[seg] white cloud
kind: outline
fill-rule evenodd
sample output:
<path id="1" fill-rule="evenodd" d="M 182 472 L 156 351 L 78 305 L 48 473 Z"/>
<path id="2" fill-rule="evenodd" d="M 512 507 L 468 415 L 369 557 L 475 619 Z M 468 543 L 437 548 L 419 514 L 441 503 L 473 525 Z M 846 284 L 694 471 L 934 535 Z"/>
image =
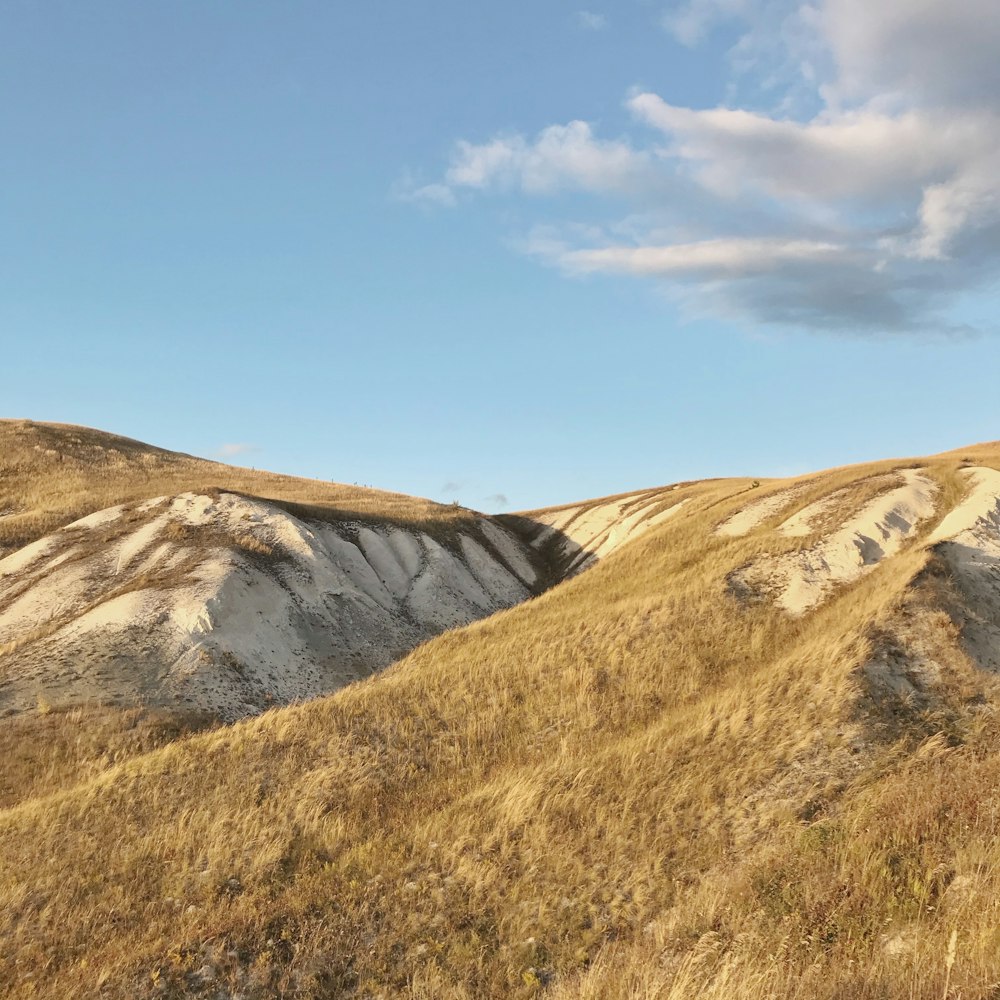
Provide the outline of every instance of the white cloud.
<path id="1" fill-rule="evenodd" d="M 232 458 L 255 452 L 259 450 L 258 446 L 246 443 L 224 443 L 219 447 L 215 453 L 216 457 L 223 458 Z"/>
<path id="2" fill-rule="evenodd" d="M 1000 186 L 1000 117 L 991 110 L 909 110 L 892 114 L 870 108 L 825 113 L 806 123 L 779 119 L 739 109 L 691 110 L 670 105 L 654 94 L 644 93 L 631 97 L 628 107 L 642 120 L 662 131 L 669 142 L 662 154 L 679 169 L 687 169 L 700 184 L 720 198 L 732 200 L 756 194 L 792 208 L 795 201 L 811 203 L 794 205 L 800 223 L 816 219 L 851 221 L 851 214 L 867 213 L 870 221 L 910 216 L 910 236 L 886 241 L 885 247 L 927 259 L 947 257 L 952 241 L 967 227 L 998 218 Z"/>
<path id="3" fill-rule="evenodd" d="M 401 201 L 430 206 L 453 206 L 457 203 L 453 193 L 446 183 L 434 182 L 425 184 L 418 181 L 410 172 L 405 172 L 392 186 L 390 192 L 391 197 Z"/>
<path id="4" fill-rule="evenodd" d="M 433 183 L 417 187 L 403 193 L 404 199 L 447 206 L 452 206 L 456 204 L 456 200 L 451 189 L 448 185 L 440 183 Z"/>
<path id="5" fill-rule="evenodd" d="M 692 165 L 703 182 L 722 196 L 736 196 L 750 187 L 777 198 L 793 196 L 825 201 L 847 198 L 880 199 L 903 190 L 910 194 L 929 178 L 945 177 L 978 149 L 993 142 L 981 132 L 982 121 L 976 116 L 957 119 L 907 113 L 894 117 L 867 109 L 824 116 L 802 123 L 738 109 L 693 110 L 670 105 L 654 94 L 642 93 L 631 98 L 627 104 L 638 118 L 662 131 L 671 143 L 664 152 L 676 161 Z"/>
<path id="6" fill-rule="evenodd" d="M 519 135 L 497 137 L 485 143 L 458 142 L 445 177 L 445 185 L 451 193 L 460 188 L 485 189 L 517 189 L 530 194 L 544 194 L 567 188 L 596 192 L 623 190 L 636 181 L 648 170 L 648 154 L 636 151 L 623 141 L 596 139 L 588 122 L 572 121 L 565 125 L 554 125 L 544 129 L 531 141 Z"/>
<path id="7" fill-rule="evenodd" d="M 607 27 L 607 19 L 605 15 L 585 10 L 579 10 L 576 13 L 577 24 L 584 29 L 592 31 L 600 31 Z"/>
<path id="8" fill-rule="evenodd" d="M 687 0 L 663 14 L 664 25 L 682 44 L 695 45 L 722 23 L 742 25 L 742 35 L 729 54 L 737 82 L 732 106 L 702 109 L 677 106 L 650 92 L 634 92 L 625 103 L 646 138 L 604 139 L 584 120 L 549 126 L 533 138 L 507 134 L 482 143 L 459 142 L 443 178 L 431 187 L 443 203 L 463 190 L 544 195 L 573 191 L 628 202 L 620 223 L 595 228 L 584 214 L 535 232 L 525 243 L 527 251 L 572 273 L 628 273 L 662 281 L 691 307 L 756 322 L 848 330 L 951 330 L 946 311 L 954 299 L 1000 277 L 1000 2 L 992 0 Z M 736 98 L 748 77 L 755 94 L 775 97 L 770 113 Z"/>
<path id="9" fill-rule="evenodd" d="M 980 161 L 971 163 L 946 182 L 927 186 L 923 191 L 919 214 L 920 224 L 911 242 L 909 252 L 920 258 L 930 260 L 949 257 L 956 241 L 973 229 L 982 229 L 1000 219 L 1000 150 L 995 150 Z"/>
<path id="10" fill-rule="evenodd" d="M 1000 99 L 1000 4 L 992 0 L 827 0 L 821 6 L 821 29 L 837 63 L 837 78 L 832 82 L 828 92 L 837 99 L 866 101 L 878 96 L 931 107 L 952 106 Z"/>
<path id="11" fill-rule="evenodd" d="M 563 253 L 560 262 L 571 269 L 583 272 L 598 271 L 615 271 L 647 276 L 698 275 L 740 277 L 768 273 L 782 265 L 816 261 L 829 261 L 845 255 L 845 250 L 835 244 L 805 240 L 755 239 L 730 238 L 706 240 L 694 243 L 662 246 L 612 246 L 595 249 L 570 250 Z"/>

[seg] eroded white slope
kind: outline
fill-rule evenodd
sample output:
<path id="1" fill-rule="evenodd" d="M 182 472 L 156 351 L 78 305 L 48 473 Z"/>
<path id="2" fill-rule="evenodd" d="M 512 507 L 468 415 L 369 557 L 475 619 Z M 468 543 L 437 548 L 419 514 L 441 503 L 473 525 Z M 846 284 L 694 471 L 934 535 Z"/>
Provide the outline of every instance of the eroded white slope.
<path id="1" fill-rule="evenodd" d="M 933 514 L 937 485 L 922 471 L 910 469 L 901 471 L 903 484 L 872 499 L 814 545 L 799 552 L 765 556 L 734 574 L 731 578 L 737 589 L 773 595 L 777 604 L 790 613 L 800 614 L 819 604 L 836 586 L 852 582 L 875 567 L 881 560 L 898 552 L 904 543 L 914 535 L 920 523 Z M 823 500 L 812 506 L 816 511 Z"/>
<path id="2" fill-rule="evenodd" d="M 54 704 L 91 699 L 178 705 L 212 711 L 227 719 L 326 692 L 383 667 L 441 630 L 475 620 L 530 597 L 537 576 L 524 545 L 487 520 L 461 527 L 448 541 L 393 525 L 331 524 L 301 520 L 275 504 L 224 492 L 213 496 L 190 493 L 94 514 L 0 561 L 0 710 L 31 708 L 40 697 Z"/>
<path id="3" fill-rule="evenodd" d="M 950 567 L 954 584 L 962 595 L 962 638 L 970 655 L 985 669 L 1000 670 L 1000 472 L 991 468 L 973 468 L 964 471 L 969 479 L 970 490 L 965 500 L 945 517 L 929 538 Z"/>
<path id="4" fill-rule="evenodd" d="M 803 487 L 796 487 L 769 494 L 748 504 L 720 523 L 716 529 L 716 534 L 727 537 L 737 537 L 747 534 L 766 520 L 782 511 L 802 492 Z"/>
<path id="5" fill-rule="evenodd" d="M 850 488 L 842 488 L 819 498 L 796 512 L 780 524 L 777 530 L 786 537 L 805 537 L 812 534 L 827 513 L 841 504 L 850 492 Z M 868 477 L 866 484 L 888 488 L 898 483 L 898 476 L 892 474 Z"/>
<path id="6" fill-rule="evenodd" d="M 671 489 L 640 492 L 608 501 L 583 504 L 522 515 L 523 520 L 533 522 L 537 526 L 529 536 L 530 545 L 538 551 L 548 546 L 554 549 L 555 562 L 561 567 L 561 576 L 572 576 L 675 515 L 687 501 L 670 498 Z"/>

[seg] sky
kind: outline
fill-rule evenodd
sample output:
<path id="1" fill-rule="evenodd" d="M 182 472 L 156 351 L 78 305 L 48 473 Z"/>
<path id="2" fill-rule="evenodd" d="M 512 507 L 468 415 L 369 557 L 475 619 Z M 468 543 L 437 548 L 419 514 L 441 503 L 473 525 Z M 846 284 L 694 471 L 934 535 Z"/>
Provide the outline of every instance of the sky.
<path id="1" fill-rule="evenodd" d="M 1000 437 L 1000 59 L 1000 5 L 993 0 L 637 0 L 485 4 L 230 0 L 0 2 L 0 415 L 89 425 L 188 453 L 315 478 L 379 486 L 491 511 L 523 509 L 695 478 L 730 475 L 783 476 L 869 459 L 925 454 Z"/>

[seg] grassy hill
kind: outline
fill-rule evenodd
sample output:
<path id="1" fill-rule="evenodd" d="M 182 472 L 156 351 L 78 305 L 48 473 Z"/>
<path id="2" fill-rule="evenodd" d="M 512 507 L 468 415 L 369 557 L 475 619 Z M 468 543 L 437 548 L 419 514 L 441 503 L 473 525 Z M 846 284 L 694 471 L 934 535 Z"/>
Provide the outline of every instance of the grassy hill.
<path id="1" fill-rule="evenodd" d="M 551 572 L 541 556 L 485 514 L 394 494 L 235 469 L 80 428 L 7 422 L 1 425 L 0 529 L 15 550 L 0 559 L 0 716 L 39 707 L 76 707 L 93 703 L 172 708 L 233 720 L 275 705 L 324 694 L 384 667 L 433 635 L 522 601 L 545 588 Z"/>
<path id="2" fill-rule="evenodd" d="M 0 557 L 90 513 L 120 504 L 186 492 L 223 489 L 279 501 L 315 517 L 337 519 L 346 516 L 418 526 L 432 525 L 470 516 L 461 508 L 381 490 L 289 476 L 231 466 L 165 450 L 133 440 L 84 427 L 19 420 L 0 420 Z"/>
<path id="3" fill-rule="evenodd" d="M 975 626 L 952 549 L 931 542 L 933 532 L 971 490 L 965 467 L 1000 468 L 1000 444 L 915 461 L 876 463 L 778 483 L 731 480 L 686 484 L 671 493 L 684 508 L 581 573 L 531 601 L 429 641 L 383 673 L 326 697 L 203 733 L 155 735 L 153 721 L 134 714 L 132 743 L 108 721 L 109 757 L 87 743 L 88 714 L 60 714 L 34 768 L 21 764 L 0 814 L 0 986 L 9 997 L 336 997 L 765 998 L 988 998 L 999 989 L 1000 741 L 998 682 L 971 656 L 965 633 Z M 917 469 L 933 510 L 871 553 L 856 578 L 828 588 L 800 614 L 777 601 L 789 564 L 811 572 L 835 526 L 894 490 Z M 770 498 L 764 518 L 739 535 L 719 531 L 749 504 Z M 777 525 L 819 501 L 803 535 L 783 533 Z M 64 751 L 76 726 L 85 749 L 83 764 Z"/>

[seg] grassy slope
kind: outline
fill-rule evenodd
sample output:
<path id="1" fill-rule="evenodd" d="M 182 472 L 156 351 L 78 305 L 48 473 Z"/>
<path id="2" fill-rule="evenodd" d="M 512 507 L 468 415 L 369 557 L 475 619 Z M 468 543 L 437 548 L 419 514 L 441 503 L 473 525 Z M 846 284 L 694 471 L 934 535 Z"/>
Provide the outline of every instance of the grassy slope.
<path id="1" fill-rule="evenodd" d="M 0 810 L 9 808 L 23 801 L 51 795 L 56 791 L 81 783 L 121 762 L 177 740 L 192 733 L 218 725 L 217 721 L 203 713 L 183 713 L 144 708 L 117 709 L 107 706 L 92 705 L 27 713 L 4 719 L 0 724 Z"/>
<path id="2" fill-rule="evenodd" d="M 983 708 L 999 698 L 990 679 L 977 676 L 954 647 L 954 627 L 942 611 L 949 585 L 930 566 L 911 588 L 927 557 L 909 550 L 799 621 L 764 606 L 741 608 L 726 592 L 725 575 L 761 550 L 761 537 L 721 539 L 710 528 L 743 501 L 744 480 L 688 485 L 688 510 L 578 578 L 526 604 L 427 643 L 387 673 L 332 696 L 142 753 L 92 776 L 75 773 L 42 796 L 34 786 L 0 819 L 0 988 L 17 997 L 186 995 L 487 997 L 550 996 L 941 997 L 950 933 L 960 932 L 950 982 L 965 997 L 987 997 L 997 974 L 999 732 Z M 915 706 L 873 691 L 860 668 L 888 629 L 906 638 L 908 628 L 944 671 L 934 696 Z M 945 503 L 960 495 L 956 455 L 933 461 Z M 892 468 L 893 464 L 830 472 L 823 489 Z M 985 446 L 960 453 L 1000 468 L 1000 449 Z M 767 539 L 768 551 L 808 544 L 809 539 Z"/>
<path id="3" fill-rule="evenodd" d="M 469 512 L 414 497 L 367 488 L 306 479 L 235 467 L 159 449 L 139 442 L 87 428 L 12 420 L 0 420 L 0 516 L 0 553 L 0 557 L 84 515 L 119 504 L 194 490 L 223 489 L 279 501 L 292 509 L 320 518 L 356 517 L 440 530 L 447 523 L 472 516 Z"/>

